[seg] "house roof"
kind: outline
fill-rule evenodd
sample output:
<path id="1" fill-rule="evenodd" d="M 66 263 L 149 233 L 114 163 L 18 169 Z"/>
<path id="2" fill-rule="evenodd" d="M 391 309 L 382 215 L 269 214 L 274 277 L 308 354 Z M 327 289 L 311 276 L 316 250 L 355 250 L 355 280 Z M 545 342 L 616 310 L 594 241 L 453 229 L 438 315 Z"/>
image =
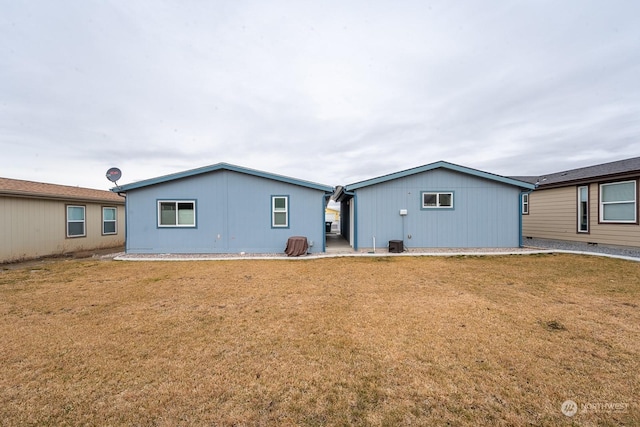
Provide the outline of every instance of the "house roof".
<path id="1" fill-rule="evenodd" d="M 539 177 L 537 176 L 511 176 L 510 178 L 521 181 L 527 182 L 533 184 L 534 184 L 539 181 Z"/>
<path id="2" fill-rule="evenodd" d="M 332 193 L 334 189 L 330 186 L 325 185 L 261 171 L 224 163 L 218 163 L 213 165 L 203 167 L 158 177 L 116 187 L 110 190 L 119 193 L 177 180 L 222 170 L 226 170 L 254 176 L 295 185 L 323 191 L 327 193 Z"/>
<path id="3" fill-rule="evenodd" d="M 0 177 L 0 196 L 10 196 L 28 198 L 50 199 L 57 200 L 81 201 L 102 202 L 115 203 L 124 204 L 124 198 L 109 191 L 45 183 L 13 179 L 5 178 Z"/>
<path id="4" fill-rule="evenodd" d="M 564 171 L 538 176 L 534 182 L 538 182 L 538 188 L 545 187 L 556 187 L 568 185 L 572 185 L 583 182 L 591 182 L 597 180 L 604 180 L 618 178 L 622 178 L 626 176 L 636 176 L 640 175 L 640 157 L 636 157 L 627 159 L 606 163 Z"/>
<path id="5" fill-rule="evenodd" d="M 342 191 L 349 192 L 361 188 L 401 178 L 440 168 L 442 168 L 490 180 L 500 182 L 505 184 L 512 185 L 525 189 L 533 189 L 534 185 L 530 183 L 478 170 L 458 165 L 443 161 L 439 161 L 433 163 L 385 175 L 367 180 L 354 183 L 341 188 Z"/>

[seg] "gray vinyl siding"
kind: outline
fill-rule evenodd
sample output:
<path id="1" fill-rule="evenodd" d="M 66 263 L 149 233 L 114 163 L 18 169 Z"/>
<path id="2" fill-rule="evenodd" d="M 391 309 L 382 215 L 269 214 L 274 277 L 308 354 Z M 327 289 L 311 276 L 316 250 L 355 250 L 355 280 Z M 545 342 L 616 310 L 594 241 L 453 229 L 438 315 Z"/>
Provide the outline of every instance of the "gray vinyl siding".
<path id="1" fill-rule="evenodd" d="M 474 247 L 518 247 L 520 243 L 520 225 L 519 221 L 520 191 L 518 187 L 441 168 L 395 180 L 385 182 L 356 190 L 358 249 L 372 248 L 374 235 L 377 247 L 386 247 L 389 240 L 403 240 L 407 248 L 433 248 L 444 247 L 451 248 Z M 454 192 L 454 209 L 422 209 L 421 193 L 426 191 L 445 192 Z M 400 209 L 407 209 L 407 216 L 399 216 Z"/>
<path id="2" fill-rule="evenodd" d="M 300 186 L 227 170 L 221 170 L 127 191 L 127 216 L 129 231 L 127 238 L 127 253 L 282 253 L 290 236 L 305 236 L 313 244 L 309 252 L 322 252 L 324 243 L 324 192 Z M 157 228 L 157 202 L 162 200 L 196 200 L 196 228 Z M 289 228 L 271 228 L 271 199 L 273 195 L 289 196 Z"/>

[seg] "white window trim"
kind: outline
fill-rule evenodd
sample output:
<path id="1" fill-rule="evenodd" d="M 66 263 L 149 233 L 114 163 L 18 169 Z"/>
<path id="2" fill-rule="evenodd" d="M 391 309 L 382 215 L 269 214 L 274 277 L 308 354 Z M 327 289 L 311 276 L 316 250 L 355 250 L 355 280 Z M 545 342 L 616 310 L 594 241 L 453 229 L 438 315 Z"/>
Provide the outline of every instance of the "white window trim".
<path id="1" fill-rule="evenodd" d="M 87 233 L 86 220 L 86 206 L 82 205 L 66 205 L 66 237 L 71 238 L 86 237 Z M 83 211 L 83 220 L 69 220 L 69 208 L 81 208 Z M 83 223 L 83 234 L 79 234 L 69 235 L 69 223 Z"/>
<path id="2" fill-rule="evenodd" d="M 522 214 L 524 215 L 528 215 L 529 213 L 529 195 L 528 193 L 524 193 L 523 195 L 522 193 Z"/>
<path id="3" fill-rule="evenodd" d="M 590 220 L 589 205 L 589 185 L 583 186 L 577 186 L 577 209 L 576 213 L 577 217 L 577 233 L 589 233 L 589 224 Z M 586 219 L 587 217 L 586 226 L 586 230 L 581 230 L 581 203 L 580 194 L 582 188 L 586 188 Z"/>
<path id="4" fill-rule="evenodd" d="M 271 228 L 289 228 L 289 196 L 285 195 L 275 195 L 271 197 Z M 275 219 L 276 213 L 282 213 L 285 212 L 285 224 L 275 224 Z M 275 203 L 276 199 L 285 199 L 285 208 L 276 210 Z"/>
<path id="5" fill-rule="evenodd" d="M 454 209 L 454 191 L 421 191 L 421 209 L 425 210 L 434 209 Z M 426 206 L 424 202 L 424 198 L 425 194 L 432 194 L 436 195 L 436 206 Z M 444 194 L 450 195 L 451 199 L 451 206 L 440 206 L 440 196 Z"/>
<path id="6" fill-rule="evenodd" d="M 117 226 L 117 211 L 118 211 L 117 207 L 106 206 L 102 206 L 102 234 L 105 235 L 115 235 L 118 233 Z M 113 220 L 105 220 L 105 210 L 108 209 L 113 210 L 115 214 Z M 114 230 L 114 232 L 105 232 L 105 227 L 104 227 L 107 222 L 116 224 L 115 225 Z"/>
<path id="7" fill-rule="evenodd" d="M 195 200 L 157 200 L 157 224 L 158 228 L 196 228 L 197 221 L 196 202 Z M 179 216 L 178 211 L 178 205 L 181 203 L 191 203 L 193 206 L 194 216 L 193 220 L 193 224 L 178 224 L 178 220 Z M 176 224 L 161 224 L 161 203 L 171 203 L 175 204 L 176 212 Z"/>
<path id="8" fill-rule="evenodd" d="M 629 224 L 633 224 L 637 223 L 637 212 L 638 208 L 637 201 L 637 184 L 636 180 L 628 180 L 630 181 L 611 182 L 607 183 L 603 183 L 599 185 L 599 223 L 612 223 Z M 634 189 L 634 199 L 632 200 L 609 202 L 604 202 L 602 196 L 603 188 L 610 185 L 623 184 L 627 183 L 633 183 Z M 604 217 L 604 206 L 608 205 L 619 204 L 628 204 L 633 202 L 634 208 L 633 210 L 634 214 L 634 218 L 631 220 L 606 220 Z"/>

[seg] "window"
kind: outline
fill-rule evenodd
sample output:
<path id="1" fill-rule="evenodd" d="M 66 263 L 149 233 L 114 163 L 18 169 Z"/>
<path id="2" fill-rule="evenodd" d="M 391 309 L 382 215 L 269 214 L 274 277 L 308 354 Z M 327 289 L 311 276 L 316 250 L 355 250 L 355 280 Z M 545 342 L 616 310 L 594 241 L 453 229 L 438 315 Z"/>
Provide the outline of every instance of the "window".
<path id="1" fill-rule="evenodd" d="M 588 212 L 589 208 L 588 199 L 588 186 L 581 186 L 577 188 L 577 213 L 578 233 L 585 233 L 589 232 L 589 216 Z"/>
<path id="2" fill-rule="evenodd" d="M 73 206 L 69 205 L 67 208 L 66 223 L 67 221 L 67 237 L 81 237 L 86 236 L 85 227 L 85 206 Z"/>
<path id="3" fill-rule="evenodd" d="M 453 209 L 453 192 L 422 192 L 422 209 L 443 208 Z"/>
<path id="4" fill-rule="evenodd" d="M 529 214 L 529 194 L 525 193 L 523 194 L 522 195 L 522 214 Z"/>
<path id="5" fill-rule="evenodd" d="M 195 212 L 195 201 L 158 201 L 158 227 L 195 227 L 196 223 Z"/>
<path id="6" fill-rule="evenodd" d="M 272 228 L 289 228 L 289 219 L 288 196 L 272 196 Z"/>
<path id="7" fill-rule="evenodd" d="M 636 201 L 636 181 L 628 181 L 624 182 L 603 184 L 600 185 L 600 222 L 636 223 L 636 214 L 637 210 Z"/>
<path id="8" fill-rule="evenodd" d="M 102 234 L 104 235 L 113 234 L 117 234 L 116 218 L 117 212 L 117 208 L 113 207 L 103 207 L 103 214 L 102 218 L 103 222 Z"/>

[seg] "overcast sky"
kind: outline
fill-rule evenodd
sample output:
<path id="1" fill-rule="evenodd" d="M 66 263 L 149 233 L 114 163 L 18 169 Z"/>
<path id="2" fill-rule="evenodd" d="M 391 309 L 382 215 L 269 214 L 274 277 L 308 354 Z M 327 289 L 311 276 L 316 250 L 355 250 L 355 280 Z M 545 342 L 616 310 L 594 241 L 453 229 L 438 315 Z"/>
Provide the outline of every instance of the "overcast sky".
<path id="1" fill-rule="evenodd" d="M 124 172 L 120 184 L 223 162 L 335 186 L 350 183 L 441 160 L 503 175 L 538 175 L 640 155 L 640 1 L 630 0 L 349 1 L 286 1 L 0 0 L 0 176 L 109 190 L 105 172 L 114 165 Z"/>

